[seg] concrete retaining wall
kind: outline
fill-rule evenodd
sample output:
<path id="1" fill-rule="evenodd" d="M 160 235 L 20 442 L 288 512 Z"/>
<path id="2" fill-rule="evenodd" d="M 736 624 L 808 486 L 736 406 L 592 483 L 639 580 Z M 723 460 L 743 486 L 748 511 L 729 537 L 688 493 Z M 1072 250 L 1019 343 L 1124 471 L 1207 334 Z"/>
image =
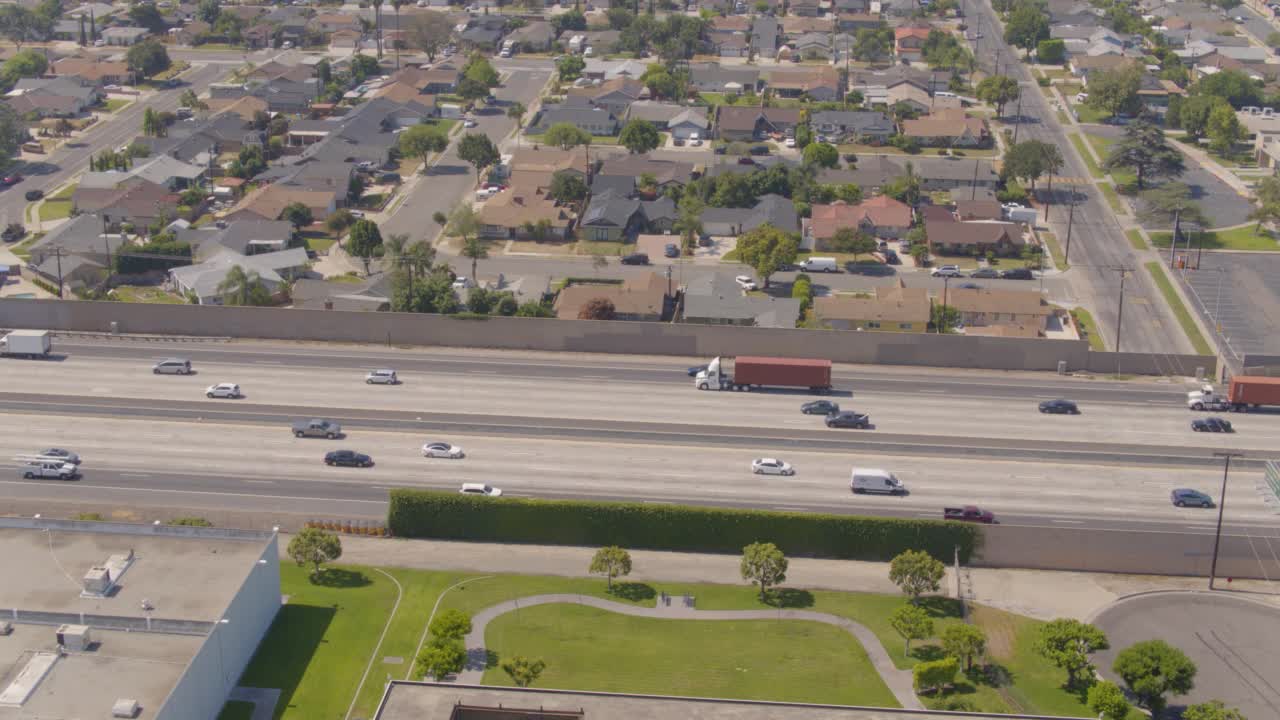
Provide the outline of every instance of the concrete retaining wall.
<path id="1" fill-rule="evenodd" d="M 471 319 L 434 315 L 261 308 L 131 304 L 45 300 L 0 300 L 0 327 L 82 331 L 112 331 L 136 333 L 437 346 L 710 357 L 720 355 L 818 356 L 842 363 L 1053 371 L 1064 361 L 1068 371 L 1112 371 L 1116 364 L 1106 353 L 1091 353 L 1085 341 L 883 333 L 867 333 L 651 323 L 505 318 Z M 1214 368 L 1213 357 L 1122 354 L 1118 361 L 1122 372 L 1133 374 L 1194 374 L 1196 367 Z"/>

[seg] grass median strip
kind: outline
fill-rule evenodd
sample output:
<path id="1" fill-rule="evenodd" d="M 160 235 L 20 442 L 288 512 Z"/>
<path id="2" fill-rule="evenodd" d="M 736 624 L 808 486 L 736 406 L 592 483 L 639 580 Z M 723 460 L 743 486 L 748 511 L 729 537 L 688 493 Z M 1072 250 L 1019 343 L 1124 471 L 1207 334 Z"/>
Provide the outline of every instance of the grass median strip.
<path id="1" fill-rule="evenodd" d="M 1179 243 L 1181 249 L 1185 240 L 1189 240 L 1191 251 L 1198 248 L 1260 251 L 1280 251 L 1280 245 L 1269 231 L 1255 232 L 1255 225 L 1251 224 L 1245 226 L 1217 231 L 1181 233 Z M 1158 248 L 1169 248 L 1172 235 L 1171 231 L 1150 232 L 1151 243 Z"/>
<path id="2" fill-rule="evenodd" d="M 1125 235 L 1134 249 L 1139 250 L 1146 250 L 1148 246 L 1146 242 L 1143 238 L 1139 229 L 1133 228 L 1125 230 Z"/>
<path id="3" fill-rule="evenodd" d="M 1092 177 L 1096 179 L 1104 179 L 1105 175 L 1091 155 L 1085 142 L 1079 134 L 1071 134 L 1069 136 L 1072 143 L 1086 164 Z"/>
<path id="4" fill-rule="evenodd" d="M 1048 248 L 1054 264 L 1057 269 L 1061 271 L 1067 270 L 1069 266 L 1062 249 L 1054 233 L 1048 231 L 1044 231 L 1039 234 Z"/>
<path id="5" fill-rule="evenodd" d="M 1071 316 L 1075 320 L 1078 330 L 1090 344 L 1090 349 L 1096 351 L 1106 351 L 1106 346 L 1095 321 L 1087 310 L 1083 308 L 1077 308 L 1070 311 Z"/>
<path id="6" fill-rule="evenodd" d="M 1099 188 L 1114 212 L 1118 214 L 1129 214 L 1120 199 L 1115 187 L 1109 183 L 1099 183 Z"/>
<path id="7" fill-rule="evenodd" d="M 1213 351 L 1209 344 L 1201 333 L 1190 313 L 1173 286 L 1171 281 L 1160 262 L 1152 261 L 1144 265 L 1163 295 L 1166 301 L 1194 348 L 1196 353 L 1203 355 L 1212 355 Z"/>

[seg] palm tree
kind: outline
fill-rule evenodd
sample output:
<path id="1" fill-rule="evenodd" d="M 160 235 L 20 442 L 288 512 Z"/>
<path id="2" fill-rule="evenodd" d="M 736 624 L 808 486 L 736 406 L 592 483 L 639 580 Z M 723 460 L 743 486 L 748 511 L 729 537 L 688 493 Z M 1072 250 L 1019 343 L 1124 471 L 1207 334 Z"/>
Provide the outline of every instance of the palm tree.
<path id="1" fill-rule="evenodd" d="M 521 102 L 513 102 L 507 108 L 506 115 L 514 120 L 516 125 L 516 131 L 517 145 L 519 148 L 521 126 L 523 118 L 528 109 Z"/>
<path id="2" fill-rule="evenodd" d="M 376 51 L 377 57 L 380 61 L 383 55 L 381 10 L 384 0 L 371 0 L 375 10 L 375 21 Z"/>
<path id="3" fill-rule="evenodd" d="M 413 283 L 416 276 L 424 274 L 431 266 L 435 258 L 435 250 L 421 241 L 410 244 L 408 234 L 392 234 L 384 241 L 385 255 L 389 258 L 393 269 L 405 270 L 408 281 L 409 296 L 412 296 Z"/>
<path id="4" fill-rule="evenodd" d="M 463 245 L 459 254 L 471 260 L 472 268 L 471 280 L 476 281 L 478 260 L 487 258 L 487 250 L 485 246 L 479 238 L 475 236 L 464 237 Z"/>
<path id="5" fill-rule="evenodd" d="M 395 50 L 396 64 L 397 71 L 400 69 L 400 27 L 399 23 L 400 9 L 408 0 L 390 0 L 394 9 L 396 21 L 395 25 L 396 35 L 396 40 L 393 41 L 393 46 Z"/>
<path id="6" fill-rule="evenodd" d="M 243 306 L 260 304 L 267 292 L 257 272 L 246 272 L 242 266 L 236 265 L 229 269 L 225 277 L 217 286 L 216 290 L 222 296 L 224 305 Z"/>

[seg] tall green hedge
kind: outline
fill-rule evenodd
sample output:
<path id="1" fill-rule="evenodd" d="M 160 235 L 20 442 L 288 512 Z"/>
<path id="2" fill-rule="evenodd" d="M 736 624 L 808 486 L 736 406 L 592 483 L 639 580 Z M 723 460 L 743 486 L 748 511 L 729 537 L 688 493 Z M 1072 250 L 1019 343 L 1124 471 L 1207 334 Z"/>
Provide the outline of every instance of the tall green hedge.
<path id="1" fill-rule="evenodd" d="M 787 555 L 885 561 L 907 549 L 923 550 L 945 562 L 951 562 L 956 545 L 964 562 L 968 560 L 978 540 L 978 529 L 973 525 L 942 521 L 639 503 L 470 497 L 454 493 L 399 489 L 391 491 L 387 525 L 395 536 L 483 541 L 588 546 L 614 545 L 645 549 L 739 553 L 744 545 L 759 541 L 775 542 Z"/>

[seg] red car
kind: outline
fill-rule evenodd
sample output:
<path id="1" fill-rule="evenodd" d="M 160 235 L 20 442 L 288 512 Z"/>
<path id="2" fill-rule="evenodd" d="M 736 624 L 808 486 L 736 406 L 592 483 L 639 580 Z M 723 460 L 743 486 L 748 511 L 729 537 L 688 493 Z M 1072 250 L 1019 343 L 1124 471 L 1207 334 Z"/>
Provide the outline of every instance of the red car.
<path id="1" fill-rule="evenodd" d="M 21 174 L 16 173 L 3 177 L 0 183 L 6 186 L 11 186 L 21 182 L 24 178 Z"/>
<path id="2" fill-rule="evenodd" d="M 975 506 L 966 506 L 961 508 L 944 508 L 944 519 L 989 524 L 995 524 L 994 515 L 989 511 L 983 510 Z"/>

